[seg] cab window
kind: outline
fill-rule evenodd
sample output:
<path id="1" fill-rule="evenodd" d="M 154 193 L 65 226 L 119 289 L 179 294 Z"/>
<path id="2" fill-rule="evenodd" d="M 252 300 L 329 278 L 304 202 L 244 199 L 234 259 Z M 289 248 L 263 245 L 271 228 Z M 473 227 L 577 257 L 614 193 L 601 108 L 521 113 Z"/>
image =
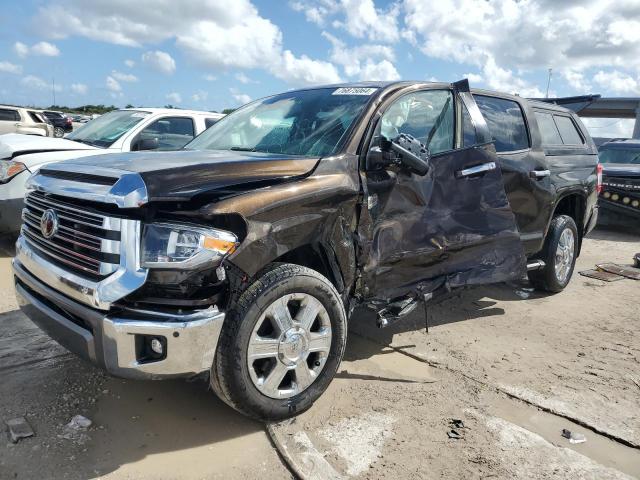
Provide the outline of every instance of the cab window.
<path id="1" fill-rule="evenodd" d="M 183 147 L 195 137 L 193 120 L 188 117 L 166 117 L 155 121 L 143 130 L 140 134 L 140 139 L 147 139 L 158 138 L 158 150 L 176 150 Z"/>
<path id="2" fill-rule="evenodd" d="M 383 115 L 380 124 L 380 133 L 386 140 L 392 140 L 402 133 L 411 135 L 428 147 L 432 155 L 453 149 L 455 136 L 454 129 L 454 105 L 452 92 L 447 90 L 430 90 L 412 93 L 402 96 L 389 107 Z"/>
<path id="3" fill-rule="evenodd" d="M 522 111 L 518 103 L 514 101 L 500 98 L 477 95 L 473 95 L 477 104 L 486 122 L 494 141 L 495 147 L 497 152 L 507 152 L 528 149 L 530 145 L 526 125 Z"/>

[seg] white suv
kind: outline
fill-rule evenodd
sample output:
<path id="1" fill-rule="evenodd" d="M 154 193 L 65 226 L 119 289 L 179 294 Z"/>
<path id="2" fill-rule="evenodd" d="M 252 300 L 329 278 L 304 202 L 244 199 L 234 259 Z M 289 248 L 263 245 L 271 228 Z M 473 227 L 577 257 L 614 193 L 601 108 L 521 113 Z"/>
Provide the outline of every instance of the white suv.
<path id="1" fill-rule="evenodd" d="M 43 165 L 73 158 L 111 153 L 147 150 L 177 150 L 183 147 L 195 137 L 224 116 L 216 113 L 175 109 L 142 108 L 115 110 L 90 121 L 64 138 L 41 138 L 16 134 L 0 135 L 0 234 L 7 233 L 14 234 L 19 231 L 27 178 Z"/>
<path id="2" fill-rule="evenodd" d="M 53 127 L 41 111 L 19 107 L 7 106 L 0 105 L 0 134 L 15 133 L 30 135 L 45 136 L 53 136 Z"/>

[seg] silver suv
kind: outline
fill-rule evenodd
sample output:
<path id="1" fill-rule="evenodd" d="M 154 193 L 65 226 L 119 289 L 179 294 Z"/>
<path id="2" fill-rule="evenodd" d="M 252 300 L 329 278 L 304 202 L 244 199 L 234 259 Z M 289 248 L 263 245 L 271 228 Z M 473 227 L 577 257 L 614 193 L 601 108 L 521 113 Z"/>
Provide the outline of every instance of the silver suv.
<path id="1" fill-rule="evenodd" d="M 9 106 L 4 106 L 0 105 L 0 134 L 17 133 L 22 134 L 44 136 L 53 136 L 53 127 L 41 111 L 19 107 Z"/>

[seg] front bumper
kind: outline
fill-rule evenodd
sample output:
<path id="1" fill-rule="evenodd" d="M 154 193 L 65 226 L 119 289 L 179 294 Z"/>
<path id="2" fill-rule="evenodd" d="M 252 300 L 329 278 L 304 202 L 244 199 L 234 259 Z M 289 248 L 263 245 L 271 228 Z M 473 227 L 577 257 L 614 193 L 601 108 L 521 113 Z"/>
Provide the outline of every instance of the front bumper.
<path id="1" fill-rule="evenodd" d="M 16 292 L 20 308 L 30 319 L 55 340 L 70 351 L 104 369 L 112 375 L 124 378 L 153 379 L 190 376 L 209 370 L 213 362 L 225 314 L 214 307 L 185 315 L 164 314 L 159 312 L 132 310 L 124 314 L 111 313 L 97 310 L 81 304 L 51 288 L 30 273 L 18 259 L 13 259 L 13 268 Z M 142 354 L 140 346 L 145 336 L 164 337 L 166 357 L 158 360 L 150 360 Z"/>

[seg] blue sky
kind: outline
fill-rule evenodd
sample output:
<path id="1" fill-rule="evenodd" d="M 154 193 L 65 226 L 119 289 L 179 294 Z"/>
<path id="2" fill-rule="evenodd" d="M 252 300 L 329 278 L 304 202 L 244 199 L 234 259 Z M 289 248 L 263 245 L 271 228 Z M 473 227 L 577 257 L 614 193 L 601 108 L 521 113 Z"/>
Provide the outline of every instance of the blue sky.
<path id="1" fill-rule="evenodd" d="M 29 0 L 4 3 L 0 13 L 0 103 L 47 105 L 52 104 L 52 81 L 55 77 L 57 104 L 73 106 L 88 103 L 159 106 L 169 103 L 180 107 L 213 110 L 235 107 L 251 99 L 301 86 L 364 79 L 409 79 L 453 81 L 467 76 L 473 85 L 536 97 L 545 94 L 548 68 L 554 69 L 549 94 L 562 96 L 592 93 L 615 96 L 640 95 L 640 2 L 636 0 L 520 0 L 440 0 L 436 2 L 421 0 L 376 1 L 370 0 L 252 0 L 136 0 Z M 628 129 L 628 123 L 606 120 L 601 124 L 613 130 Z"/>

